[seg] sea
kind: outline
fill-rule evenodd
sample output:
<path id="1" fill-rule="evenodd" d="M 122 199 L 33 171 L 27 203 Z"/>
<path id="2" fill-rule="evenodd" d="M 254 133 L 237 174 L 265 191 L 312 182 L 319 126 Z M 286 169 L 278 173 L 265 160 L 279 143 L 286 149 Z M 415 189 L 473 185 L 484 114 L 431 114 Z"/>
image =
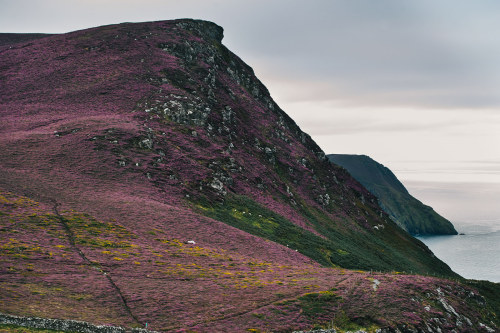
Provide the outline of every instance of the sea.
<path id="1" fill-rule="evenodd" d="M 453 222 L 456 229 L 460 234 L 449 236 L 418 236 L 417 238 L 426 244 L 437 257 L 449 265 L 451 269 L 465 278 L 477 280 L 485 280 L 500 283 L 500 220 L 490 220 L 488 221 L 460 222 Z"/>

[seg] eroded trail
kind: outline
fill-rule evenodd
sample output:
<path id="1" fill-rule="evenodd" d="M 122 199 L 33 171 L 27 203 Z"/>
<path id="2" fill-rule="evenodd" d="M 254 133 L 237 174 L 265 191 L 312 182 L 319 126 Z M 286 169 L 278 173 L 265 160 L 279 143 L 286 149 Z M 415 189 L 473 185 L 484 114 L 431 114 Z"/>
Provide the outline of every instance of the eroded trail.
<path id="1" fill-rule="evenodd" d="M 64 229 L 66 233 L 67 238 L 71 246 L 87 265 L 94 269 L 98 271 L 107 279 L 109 283 L 116 293 L 119 298 L 124 309 L 135 322 L 143 326 L 144 325 L 134 314 L 129 306 L 125 297 L 121 290 L 113 280 L 109 272 L 104 270 L 99 263 L 89 260 L 80 248 L 76 245 L 75 236 L 73 232 L 69 226 L 65 218 L 60 213 L 58 207 L 61 205 L 55 199 L 51 199 L 53 206 L 53 210 L 59 222 Z"/>

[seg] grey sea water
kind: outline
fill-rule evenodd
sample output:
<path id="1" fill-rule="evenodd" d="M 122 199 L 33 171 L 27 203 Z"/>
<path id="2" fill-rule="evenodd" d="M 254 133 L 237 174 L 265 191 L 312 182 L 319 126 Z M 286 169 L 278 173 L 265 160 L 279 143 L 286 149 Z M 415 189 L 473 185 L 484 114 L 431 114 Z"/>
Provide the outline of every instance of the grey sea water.
<path id="1" fill-rule="evenodd" d="M 480 280 L 488 280 L 494 282 L 500 282 L 500 220 L 495 221 L 459 222 L 453 223 L 459 233 L 464 233 L 464 235 L 448 236 L 423 236 L 417 237 L 429 247 L 435 255 L 449 265 L 451 269 L 466 278 Z"/>

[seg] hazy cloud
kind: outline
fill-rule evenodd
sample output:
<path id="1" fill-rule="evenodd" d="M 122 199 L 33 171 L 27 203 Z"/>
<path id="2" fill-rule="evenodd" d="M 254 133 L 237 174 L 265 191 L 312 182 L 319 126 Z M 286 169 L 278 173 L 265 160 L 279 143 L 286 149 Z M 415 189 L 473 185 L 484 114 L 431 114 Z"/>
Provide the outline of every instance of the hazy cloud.
<path id="1" fill-rule="evenodd" d="M 357 1 L 325 0 L 303 1 L 293 0 L 255 1 L 227 0 L 191 0 L 177 1 L 153 0 L 133 1 L 129 0 L 73 1 L 51 0 L 40 1 L 14 0 L 0 0 L 0 31 L 35 32 L 62 32 L 98 25 L 130 21 L 143 21 L 191 17 L 212 20 L 224 27 L 226 37 L 224 42 L 252 65 L 254 61 L 265 66 L 255 69 L 266 84 L 278 76 L 282 80 L 322 81 L 330 84 L 329 98 L 349 101 L 352 105 L 434 107 L 500 107 L 500 40 L 496 35 L 500 28 L 500 3 L 495 1 L 481 1 L 459 2 L 450 0 L 436 1 L 361 0 Z"/>
<path id="2" fill-rule="evenodd" d="M 473 223 L 477 225 L 483 225 L 488 226 L 496 230 L 500 230 L 500 207 L 498 203 L 500 200 L 500 183 L 491 184 L 482 182 L 447 182 L 437 181 L 433 182 L 415 181 L 406 181 L 405 185 L 411 194 L 426 204 L 431 204 L 436 211 L 453 222 L 457 226 L 465 225 Z"/>
<path id="3" fill-rule="evenodd" d="M 282 79 L 293 79 L 327 81 L 333 88 L 330 96 L 346 99 L 357 105 L 411 105 L 417 107 L 483 107 L 500 105 L 500 68 L 497 60 L 500 53 L 500 41 L 492 36 L 500 26 L 500 11 L 494 11 L 499 5 L 477 2 L 460 5 L 453 1 L 435 2 L 425 1 L 413 2 L 391 1 L 314 1 L 315 6 L 308 6 L 303 2 L 292 2 L 296 6 L 286 6 L 284 2 L 276 1 L 264 12 L 257 15 L 259 24 L 246 32 L 241 32 L 243 36 L 253 35 L 233 43 L 251 57 L 255 56 L 260 63 L 265 62 L 272 66 L 271 76 L 280 75 Z M 269 70 L 259 72 L 266 81 Z M 243 45 L 243 40 L 254 41 Z M 280 8 L 290 7 L 282 13 Z"/>

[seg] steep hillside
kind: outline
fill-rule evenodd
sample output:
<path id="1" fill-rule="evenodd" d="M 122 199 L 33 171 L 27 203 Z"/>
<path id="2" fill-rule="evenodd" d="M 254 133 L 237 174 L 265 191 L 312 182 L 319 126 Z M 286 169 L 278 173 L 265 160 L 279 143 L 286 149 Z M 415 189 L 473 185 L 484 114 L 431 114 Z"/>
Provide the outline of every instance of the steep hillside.
<path id="1" fill-rule="evenodd" d="M 410 271 L 454 276 L 448 267 L 433 257 L 425 245 L 399 231 L 378 206 L 375 198 L 342 169 L 331 165 L 321 150 L 271 99 L 268 91 L 254 75 L 251 69 L 221 44 L 222 29 L 214 24 L 197 21 L 165 22 L 108 26 L 34 40 L 27 44 L 21 43 L 2 50 L 2 74 L 6 83 L 2 97 L 2 161 L 4 183 L 20 177 L 13 185 L 28 187 L 36 183 L 34 195 L 42 201 L 53 200 L 84 211 L 90 210 L 106 217 L 107 209 L 95 203 L 103 201 L 101 192 L 114 191 L 126 196 L 140 193 L 141 199 L 149 198 L 211 217 L 254 234 L 296 249 L 324 265 L 366 269 Z M 130 221 L 134 227 L 147 227 L 146 221 Z M 273 213 L 273 220 L 260 220 L 259 216 Z"/>
<path id="2" fill-rule="evenodd" d="M 457 232 L 450 222 L 438 214 L 430 207 L 425 205 L 409 194 L 407 190 L 403 185 L 389 169 L 365 155 L 328 154 L 328 157 L 332 162 L 345 168 L 358 181 L 377 197 L 381 206 L 397 224 L 411 234 L 416 235 L 457 234 Z"/>
<path id="3" fill-rule="evenodd" d="M 480 323 L 491 326 L 492 311 L 477 291 L 454 281 L 413 275 L 398 275 L 394 271 L 458 278 L 424 244 L 405 233 L 380 209 L 375 198 L 343 169 L 330 163 L 317 145 L 274 103 L 268 92 L 248 66 L 221 44 L 222 28 L 207 21 L 179 20 L 107 26 L 18 42 L 0 46 L 1 104 L 0 135 L 0 186 L 2 190 L 2 252 L 0 310 L 15 315 L 63 318 L 133 326 L 149 325 L 156 330 L 231 331 L 254 329 L 277 331 L 324 326 L 335 319 L 337 327 L 480 327 Z M 414 304 L 409 301 L 408 290 L 414 290 Z M 448 317 L 450 306 L 459 312 Z"/>

